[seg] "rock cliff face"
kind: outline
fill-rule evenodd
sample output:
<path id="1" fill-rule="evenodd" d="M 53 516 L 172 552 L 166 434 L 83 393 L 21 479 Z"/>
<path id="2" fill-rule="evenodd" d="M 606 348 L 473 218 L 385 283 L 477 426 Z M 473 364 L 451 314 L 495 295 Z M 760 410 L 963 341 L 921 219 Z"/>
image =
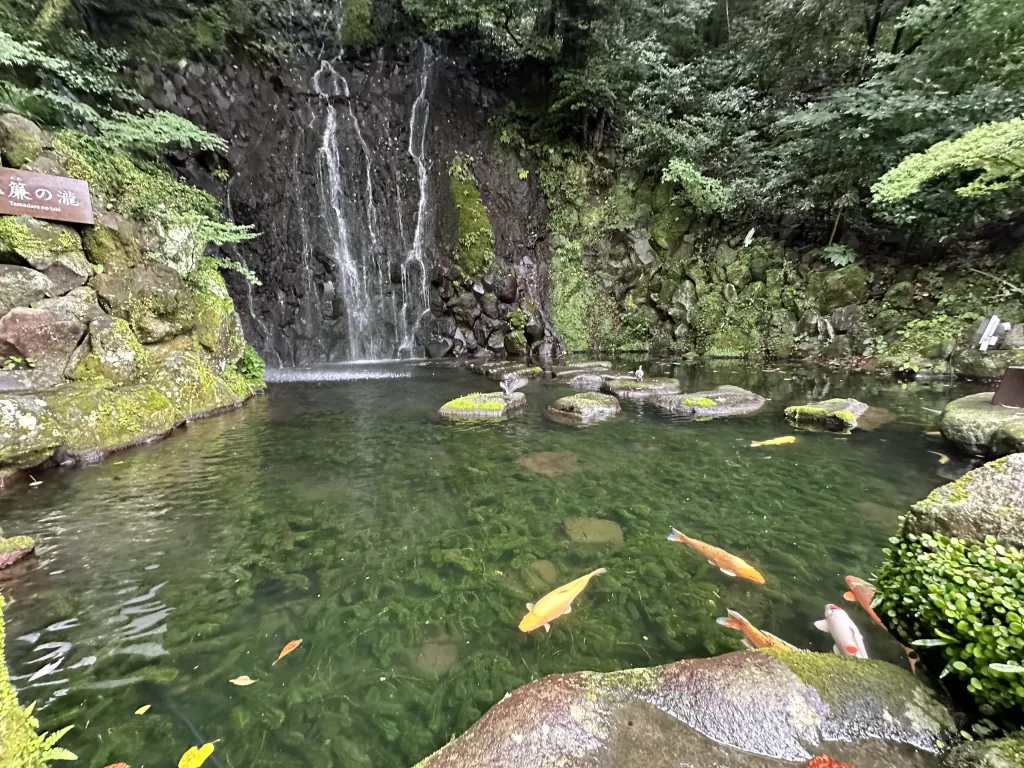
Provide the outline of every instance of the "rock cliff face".
<path id="1" fill-rule="evenodd" d="M 202 260 L 184 275 L 158 258 L 166 250 L 165 236 L 148 224 L 120 217 L 95 194 L 96 226 L 70 226 L 24 217 L 0 216 L 0 482 L 20 470 L 53 461 L 68 462 L 98 458 L 114 450 L 158 438 L 180 424 L 219 409 L 236 406 L 262 387 L 262 361 L 245 345 L 240 322 L 222 276 L 210 260 Z M 49 145 L 51 140 L 27 120 L 5 116 L 0 152 L 6 164 L 16 161 L 29 168 L 44 165 L 54 175 L 68 175 Z"/>
<path id="2" fill-rule="evenodd" d="M 226 169 L 213 157 L 179 158 L 180 169 L 189 180 L 221 197 L 235 221 L 253 224 L 262 235 L 231 254 L 255 271 L 264 285 L 253 287 L 231 279 L 228 284 L 240 308 L 245 333 L 271 365 L 290 366 L 328 360 L 406 357 L 504 349 L 506 334 L 521 342 L 543 340 L 547 327 L 549 296 L 545 201 L 528 163 L 497 143 L 487 122 L 502 106 L 495 94 L 479 86 L 465 69 L 422 44 L 396 52 L 380 51 L 363 60 L 305 60 L 270 76 L 241 61 L 215 68 L 192 63 L 173 73 L 154 73 L 148 95 L 154 106 L 176 112 L 227 139 L 232 146 Z M 462 234 L 451 172 L 456 157 L 463 158 L 493 230 L 494 258 L 468 275 L 455 264 Z"/>

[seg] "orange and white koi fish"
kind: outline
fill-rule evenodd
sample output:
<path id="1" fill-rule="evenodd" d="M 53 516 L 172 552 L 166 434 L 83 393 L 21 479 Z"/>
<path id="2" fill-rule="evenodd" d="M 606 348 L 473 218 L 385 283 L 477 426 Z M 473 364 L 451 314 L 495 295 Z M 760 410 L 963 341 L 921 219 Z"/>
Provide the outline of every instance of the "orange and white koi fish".
<path id="1" fill-rule="evenodd" d="M 706 557 L 709 563 L 720 569 L 726 575 L 744 578 L 759 584 L 765 584 L 765 579 L 758 571 L 743 560 L 719 548 L 689 537 L 674 528 L 667 537 L 669 541 L 684 543 Z"/>
<path id="2" fill-rule="evenodd" d="M 858 603 L 874 623 L 885 628 L 885 625 L 872 608 L 872 603 L 876 592 L 876 588 L 868 582 L 855 576 L 848 575 L 844 578 L 850 590 L 843 594 L 845 600 Z"/>
<path id="3" fill-rule="evenodd" d="M 542 626 L 550 633 L 550 623 L 561 616 L 570 613 L 572 601 L 581 593 L 593 577 L 607 572 L 605 568 L 599 568 L 586 575 L 556 589 L 542 597 L 537 603 L 527 603 L 528 612 L 519 625 L 519 629 L 523 632 L 530 632 Z"/>
<path id="4" fill-rule="evenodd" d="M 772 634 L 754 627 L 747 619 L 737 612 L 727 609 L 727 616 L 715 619 L 718 624 L 743 633 L 743 644 L 749 648 L 777 648 L 795 650 L 799 650 L 794 646 Z"/>
<path id="5" fill-rule="evenodd" d="M 815 627 L 824 632 L 830 633 L 834 641 L 833 653 L 842 656 L 852 656 L 858 658 L 868 658 L 862 635 L 857 627 L 843 609 L 833 604 L 827 604 L 825 611 L 825 618 L 814 623 Z"/>

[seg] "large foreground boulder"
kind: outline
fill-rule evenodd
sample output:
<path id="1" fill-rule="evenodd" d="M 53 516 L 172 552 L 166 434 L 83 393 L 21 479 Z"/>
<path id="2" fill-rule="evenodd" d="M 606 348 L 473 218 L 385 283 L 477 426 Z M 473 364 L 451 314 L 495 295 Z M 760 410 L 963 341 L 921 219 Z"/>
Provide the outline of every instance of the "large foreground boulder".
<path id="1" fill-rule="evenodd" d="M 845 431 L 857 428 L 859 419 L 869 411 L 869 405 L 851 398 L 835 398 L 827 400 L 809 403 L 805 405 L 787 407 L 784 412 L 786 419 L 796 426 L 821 429 Z"/>
<path id="2" fill-rule="evenodd" d="M 992 404 L 993 393 L 987 392 L 967 396 L 950 402 L 945 408 L 940 418 L 940 429 L 944 437 L 963 451 L 971 455 L 992 457 L 1024 451 L 1024 408 L 1013 408 Z"/>
<path id="3" fill-rule="evenodd" d="M 554 768 L 559 765 L 592 768 L 780 768 L 806 764 L 815 754 L 826 753 L 861 768 L 899 768 L 935 764 L 930 756 L 938 752 L 954 733 L 953 720 L 930 692 L 907 672 L 880 661 L 858 660 L 808 652 L 773 651 L 732 653 L 710 659 L 682 661 L 660 667 L 609 673 L 579 673 L 550 676 L 512 692 L 463 735 L 419 764 L 416 768 Z"/>
<path id="4" fill-rule="evenodd" d="M 722 418 L 755 413 L 763 408 L 767 401 L 764 397 L 736 386 L 722 385 L 712 390 L 657 397 L 653 401 L 655 405 L 676 414 L 694 418 Z"/>
<path id="5" fill-rule="evenodd" d="M 972 705 L 985 716 L 1017 724 L 1024 704 L 1024 692 L 1017 671 L 1024 656 L 1024 550 L 1024 454 L 1015 454 L 989 463 L 938 489 L 911 508 L 878 573 L 876 583 L 882 599 L 878 612 L 890 629 L 906 646 L 922 640 L 921 661 L 934 675 L 944 674 L 947 687 L 957 696 L 973 699 Z"/>

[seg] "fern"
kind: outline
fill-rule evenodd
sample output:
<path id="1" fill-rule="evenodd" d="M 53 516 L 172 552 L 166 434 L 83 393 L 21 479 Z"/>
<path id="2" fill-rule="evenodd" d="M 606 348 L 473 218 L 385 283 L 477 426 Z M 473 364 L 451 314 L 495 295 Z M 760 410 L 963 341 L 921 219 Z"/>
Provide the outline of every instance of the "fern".
<path id="1" fill-rule="evenodd" d="M 99 133 L 99 142 L 109 149 L 138 153 L 150 159 L 159 159 L 167 146 L 176 142 L 186 149 L 228 152 L 228 143 L 217 135 L 204 130 L 188 120 L 168 112 L 156 111 L 138 115 L 133 115 L 121 112 L 115 113 L 112 119 L 100 118 L 93 121 Z"/>

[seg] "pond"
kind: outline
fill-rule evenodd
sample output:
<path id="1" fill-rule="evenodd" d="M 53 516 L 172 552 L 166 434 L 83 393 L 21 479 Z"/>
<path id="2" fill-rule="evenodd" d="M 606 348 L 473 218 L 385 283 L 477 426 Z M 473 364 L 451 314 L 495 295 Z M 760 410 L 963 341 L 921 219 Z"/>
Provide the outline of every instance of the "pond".
<path id="1" fill-rule="evenodd" d="M 580 428 L 552 422 L 545 406 L 571 391 L 544 380 L 528 385 L 526 409 L 504 423 L 443 423 L 434 413 L 448 398 L 497 386 L 464 370 L 416 364 L 340 366 L 305 372 L 302 381 L 271 384 L 267 394 L 239 411 L 190 425 L 162 443 L 118 454 L 97 465 L 40 473 L 41 484 L 3 497 L 0 527 L 38 537 L 38 560 L 4 573 L 9 661 L 24 702 L 35 700 L 44 728 L 75 725 L 63 742 L 89 768 L 124 760 L 135 768 L 172 765 L 190 744 L 219 740 L 210 765 L 242 768 L 410 766 L 468 727 L 509 690 L 550 673 L 653 665 L 740 649 L 740 637 L 714 622 L 728 607 L 800 647 L 827 651 L 833 641 L 812 627 L 827 602 L 841 602 L 845 574 L 871 575 L 901 511 L 968 467 L 954 455 L 947 464 L 931 451 L 949 453 L 930 432 L 944 403 L 970 390 L 943 382 L 909 384 L 812 368 L 720 363 L 645 364 L 648 373 L 677 375 L 687 391 L 734 383 L 772 398 L 763 412 L 748 418 L 699 423 L 668 416 L 649 405 L 627 402 L 618 418 Z M 840 394 L 889 409 L 895 419 L 873 430 L 843 435 L 793 431 L 781 417 L 785 405 Z M 529 600 L 598 567 L 606 568 L 551 630 L 522 634 L 517 628 Z M 765 574 L 765 585 L 729 578 L 688 547 L 665 540 L 671 526 L 741 556 Z M 563 522 L 582 517 L 613 521 L 622 539 L 603 546 L 569 541 Z M 851 607 L 873 655 L 903 664 L 900 648 Z M 796 443 L 753 449 L 749 443 L 793 434 Z M 272 666 L 284 644 L 301 637 L 302 646 Z M 246 688 L 228 682 L 244 674 L 258 681 Z"/>

